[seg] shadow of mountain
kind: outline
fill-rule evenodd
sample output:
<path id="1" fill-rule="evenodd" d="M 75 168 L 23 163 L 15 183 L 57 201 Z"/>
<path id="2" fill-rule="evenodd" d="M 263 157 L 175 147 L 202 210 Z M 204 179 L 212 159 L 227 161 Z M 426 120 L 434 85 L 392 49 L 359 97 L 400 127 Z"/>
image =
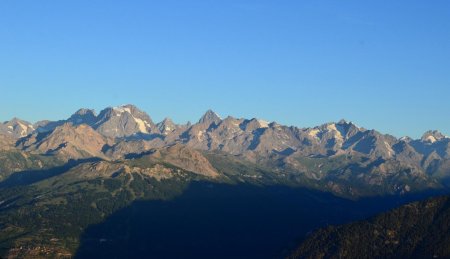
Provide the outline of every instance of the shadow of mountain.
<path id="1" fill-rule="evenodd" d="M 156 149 L 151 149 L 153 150 L 149 150 L 141 153 L 130 153 L 125 155 L 124 158 L 127 159 L 138 159 L 148 155 L 150 155 L 156 152 Z"/>
<path id="2" fill-rule="evenodd" d="M 143 140 L 150 141 L 156 139 L 164 140 L 165 136 L 161 134 L 151 133 L 153 134 L 143 133 L 139 132 L 134 135 L 123 138 L 123 139 L 127 141 L 138 140 Z"/>
<path id="3" fill-rule="evenodd" d="M 34 134 L 30 134 L 25 137 L 21 138 L 20 139 L 16 141 L 15 146 L 19 146 L 21 145 L 25 148 L 29 147 L 31 144 L 26 145 L 27 141 L 28 143 L 31 137 L 32 139 L 33 135 Z M 32 142 L 39 142 L 48 136 L 53 132 L 51 131 L 47 131 L 43 132 L 38 132 L 36 136 L 36 140 Z"/>
<path id="4" fill-rule="evenodd" d="M 0 183 L 0 188 L 14 187 L 18 186 L 22 186 L 32 184 L 63 173 L 80 164 L 88 162 L 97 162 L 102 160 L 99 158 L 88 158 L 86 159 L 70 160 L 65 164 L 61 166 L 49 168 L 50 169 L 36 170 L 29 170 L 15 173 L 11 175 L 6 179 Z"/>
<path id="5" fill-rule="evenodd" d="M 273 150 L 271 151 L 274 152 L 276 154 L 284 156 L 288 156 L 291 155 L 297 151 L 291 148 L 287 148 L 281 151 Z"/>
<path id="6" fill-rule="evenodd" d="M 278 186 L 262 187 L 247 185 L 231 185 L 200 182 L 192 184 L 181 196 L 169 201 L 137 201 L 110 216 L 102 223 L 88 227 L 81 236 L 80 245 L 75 258 L 279 258 L 287 247 L 295 245 L 309 233 L 318 228 L 331 224 L 339 224 L 361 219 L 397 206 L 418 197 L 391 197 L 367 199 L 356 201 L 351 201 L 325 193 L 303 189 Z"/>
<path id="7" fill-rule="evenodd" d="M 265 128 L 261 128 L 253 131 L 254 136 L 248 148 L 250 150 L 255 150 L 259 144 L 260 143 L 260 139 L 263 134 L 266 130 Z"/>
<path id="8" fill-rule="evenodd" d="M 445 157 L 447 153 L 447 149 L 450 142 L 450 140 L 439 141 L 431 144 L 429 143 L 424 143 L 423 141 L 419 140 L 415 140 L 411 142 L 410 141 L 410 145 L 418 152 L 422 154 L 426 157 L 430 155 L 431 153 L 436 152 L 439 156 L 444 157 Z"/>

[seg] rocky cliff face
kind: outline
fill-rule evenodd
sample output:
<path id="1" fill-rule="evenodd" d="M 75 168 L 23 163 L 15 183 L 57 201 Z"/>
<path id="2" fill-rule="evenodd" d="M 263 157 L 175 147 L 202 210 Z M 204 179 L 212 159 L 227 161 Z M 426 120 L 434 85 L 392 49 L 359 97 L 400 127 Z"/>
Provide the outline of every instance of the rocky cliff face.
<path id="1" fill-rule="evenodd" d="M 139 134 L 149 134 L 156 129 L 151 119 L 148 115 L 132 105 L 126 105 L 120 107 L 108 108 L 102 111 L 97 118 L 97 121 L 91 126 L 104 136 L 116 138 L 133 136 Z"/>
<path id="2" fill-rule="evenodd" d="M 24 137 L 30 134 L 35 131 L 35 130 L 34 126 L 30 123 L 23 120 L 21 120 L 17 118 L 13 118 L 12 120 L 2 123 L 0 123 L 0 134 L 8 136 L 14 138 L 19 138 Z"/>
<path id="3" fill-rule="evenodd" d="M 85 124 L 75 126 L 69 123 L 66 123 L 57 127 L 53 131 L 45 133 L 37 133 L 30 136 L 19 141 L 19 146 L 21 149 L 35 153 L 50 155 L 56 155 L 67 159 L 75 159 L 93 157 L 104 157 L 103 148 L 109 143 L 113 141 L 97 132 L 89 126 Z"/>

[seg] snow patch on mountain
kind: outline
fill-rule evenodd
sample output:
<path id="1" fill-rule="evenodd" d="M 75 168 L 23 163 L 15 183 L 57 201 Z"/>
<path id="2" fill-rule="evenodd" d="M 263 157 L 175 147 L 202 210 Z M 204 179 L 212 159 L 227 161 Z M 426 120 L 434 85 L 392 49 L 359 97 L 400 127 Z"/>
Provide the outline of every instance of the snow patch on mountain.
<path id="1" fill-rule="evenodd" d="M 22 123 L 18 121 L 19 122 L 17 122 L 21 129 L 20 136 L 22 137 L 27 135 L 27 133 L 28 127 Z"/>
<path id="2" fill-rule="evenodd" d="M 118 107 L 113 107 L 113 110 L 118 113 L 121 114 L 126 112 L 131 114 L 131 109 L 128 107 L 120 106 Z"/>
<path id="3" fill-rule="evenodd" d="M 343 137 L 341 131 L 340 132 L 336 126 L 336 124 L 332 123 L 334 124 L 331 124 L 327 125 L 327 130 L 333 133 L 334 137 L 339 140 L 343 140 Z"/>
<path id="4" fill-rule="evenodd" d="M 425 139 L 425 141 L 432 143 L 436 142 L 437 141 L 435 137 L 430 135 L 431 136 L 427 136 Z"/>
<path id="5" fill-rule="evenodd" d="M 257 120 L 261 127 L 262 128 L 268 128 L 269 126 L 269 122 L 264 120 L 259 119 Z"/>
<path id="6" fill-rule="evenodd" d="M 138 125 L 139 129 L 140 132 L 144 133 L 148 133 L 146 125 L 147 125 L 149 124 L 144 121 L 140 119 L 133 116 L 132 116 L 134 120 Z"/>
<path id="7" fill-rule="evenodd" d="M 388 156 L 391 157 L 392 157 L 393 154 L 395 154 L 395 152 L 389 144 L 385 141 L 383 141 L 384 144 L 388 151 Z"/>
<path id="8" fill-rule="evenodd" d="M 318 129 L 314 129 L 310 130 L 308 134 L 309 136 L 314 138 L 319 139 L 318 135 L 320 132 L 320 130 Z"/>

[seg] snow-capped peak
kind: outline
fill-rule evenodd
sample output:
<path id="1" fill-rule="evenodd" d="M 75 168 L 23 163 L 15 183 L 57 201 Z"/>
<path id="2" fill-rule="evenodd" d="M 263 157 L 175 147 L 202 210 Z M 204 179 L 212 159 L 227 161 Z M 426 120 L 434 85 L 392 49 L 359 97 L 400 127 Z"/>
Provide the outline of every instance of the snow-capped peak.
<path id="1" fill-rule="evenodd" d="M 407 136 L 404 136 L 399 139 L 401 141 L 405 141 L 406 142 L 411 140 L 411 138 Z"/>
<path id="2" fill-rule="evenodd" d="M 117 107 L 113 107 L 113 110 L 118 113 L 120 113 L 118 114 L 124 113 L 126 112 L 131 114 L 131 109 L 129 107 L 123 106 L 119 106 Z"/>
<path id="3" fill-rule="evenodd" d="M 428 136 L 424 139 L 427 141 L 431 143 L 433 143 L 437 141 L 435 137 L 430 135 L 431 136 Z"/>
<path id="4" fill-rule="evenodd" d="M 269 122 L 261 119 L 257 119 L 258 123 L 259 123 L 261 128 L 268 128 L 269 126 Z"/>

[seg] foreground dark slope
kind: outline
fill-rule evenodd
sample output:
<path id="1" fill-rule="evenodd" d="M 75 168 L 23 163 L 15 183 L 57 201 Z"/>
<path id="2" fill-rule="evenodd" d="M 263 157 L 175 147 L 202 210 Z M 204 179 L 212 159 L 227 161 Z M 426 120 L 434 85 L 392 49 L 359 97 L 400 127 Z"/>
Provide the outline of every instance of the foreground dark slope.
<path id="1" fill-rule="evenodd" d="M 0 256 L 15 258 L 40 258 L 72 256 L 78 247 L 80 234 L 90 225 L 100 223 L 113 213 L 127 206 L 136 200 L 168 200 L 182 193 L 191 181 L 204 180 L 205 176 L 190 172 L 169 164 L 153 162 L 147 158 L 142 160 L 124 161 L 119 163 L 103 161 L 80 161 L 68 163 L 57 170 L 53 169 L 21 173 L 17 173 L 7 180 L 0 194 Z"/>
<path id="2" fill-rule="evenodd" d="M 109 258 L 113 255 L 118 255 L 122 258 L 140 258 L 141 253 L 174 258 L 184 255 L 193 258 L 226 256 L 273 257 L 281 253 L 286 244 L 325 224 L 338 224 L 364 218 L 375 213 L 422 196 L 393 196 L 355 201 L 337 197 L 329 193 L 274 183 L 257 166 L 249 164 L 236 164 L 222 160 L 222 164 L 230 163 L 229 169 L 213 164 L 220 176 L 196 173 L 168 163 L 165 157 L 170 156 L 170 161 L 175 161 L 172 154 L 154 152 L 137 158 L 113 162 L 97 160 L 81 160 L 72 162 L 61 167 L 14 174 L 4 182 L 0 198 L 0 256 L 38 258 L 71 256 L 76 254 L 80 257 Z M 202 167 L 192 168 L 206 172 Z M 198 153 L 183 156 L 191 157 Z"/>
<path id="3" fill-rule="evenodd" d="M 78 258 L 142 258 L 145 254 L 152 258 L 280 258 L 286 248 L 298 238 L 323 225 L 342 223 L 361 219 L 397 205 L 415 197 L 397 197 L 373 198 L 354 201 L 337 197 L 327 193 L 283 186 L 257 186 L 250 184 L 223 184 L 200 181 L 193 183 L 180 195 L 168 201 L 137 201 L 116 212 L 99 224 L 88 227 L 81 237 L 80 246 L 76 254 Z"/>
<path id="4" fill-rule="evenodd" d="M 336 227 L 330 227 L 317 231 L 305 241 L 301 245 L 289 258 L 450 258 L 450 196 L 445 196 L 409 204 L 377 216 L 369 220 Z"/>

